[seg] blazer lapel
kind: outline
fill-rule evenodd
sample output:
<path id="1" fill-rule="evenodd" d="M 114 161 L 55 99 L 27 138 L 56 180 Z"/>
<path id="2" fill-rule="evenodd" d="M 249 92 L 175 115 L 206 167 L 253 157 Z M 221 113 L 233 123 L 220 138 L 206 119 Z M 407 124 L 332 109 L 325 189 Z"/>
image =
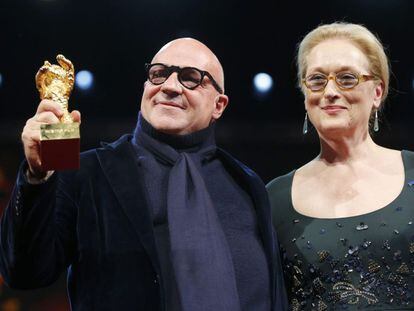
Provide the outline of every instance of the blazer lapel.
<path id="1" fill-rule="evenodd" d="M 95 150 L 102 168 L 122 208 L 134 227 L 140 241 L 147 252 L 153 264 L 155 271 L 160 274 L 160 265 L 155 245 L 155 241 L 151 214 L 146 193 L 142 172 L 135 152 L 128 139 L 127 134 L 114 143 L 109 144 L 104 148 Z"/>

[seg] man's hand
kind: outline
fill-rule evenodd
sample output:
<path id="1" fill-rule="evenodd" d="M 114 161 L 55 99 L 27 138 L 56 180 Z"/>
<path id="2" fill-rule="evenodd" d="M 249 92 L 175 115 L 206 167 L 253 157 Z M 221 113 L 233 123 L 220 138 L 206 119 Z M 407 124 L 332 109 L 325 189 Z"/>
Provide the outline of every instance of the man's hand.
<path id="1" fill-rule="evenodd" d="M 62 106 L 51 100 L 45 99 L 40 102 L 35 115 L 32 118 L 28 119 L 24 128 L 21 136 L 24 147 L 25 156 L 28 162 L 30 174 L 37 178 L 42 178 L 47 175 L 47 171 L 42 171 L 41 167 L 40 150 L 40 124 L 54 124 L 58 123 L 63 114 Z M 80 111 L 75 110 L 70 113 L 70 115 L 74 122 L 81 122 Z"/>

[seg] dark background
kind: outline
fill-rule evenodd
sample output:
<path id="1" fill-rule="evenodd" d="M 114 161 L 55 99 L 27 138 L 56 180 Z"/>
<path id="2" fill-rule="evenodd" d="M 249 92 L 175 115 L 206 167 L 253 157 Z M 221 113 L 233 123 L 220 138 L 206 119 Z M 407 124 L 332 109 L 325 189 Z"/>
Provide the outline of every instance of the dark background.
<path id="1" fill-rule="evenodd" d="M 226 90 L 231 103 L 217 126 L 218 143 L 255 170 L 266 182 L 305 163 L 317 155 L 319 146 L 315 132 L 311 130 L 307 136 L 302 135 L 304 112 L 302 96 L 296 86 L 296 73 L 294 61 L 296 45 L 306 33 L 321 23 L 344 21 L 363 24 L 379 36 L 387 49 L 392 69 L 391 90 L 375 141 L 385 146 L 400 149 L 413 149 L 414 81 L 414 1 L 404 0 L 261 1 L 211 0 L 115 0 L 111 1 L 91 0 L 78 1 L 58 0 L 0 1 L 0 73 L 3 79 L 0 88 L 0 203 L 4 206 L 13 183 L 18 166 L 23 157 L 20 141 L 20 133 L 27 119 L 33 115 L 39 100 L 33 76 L 46 59 L 54 63 L 56 54 L 62 53 L 74 63 L 76 70 L 90 69 L 95 77 L 94 87 L 88 91 L 74 90 L 69 107 L 82 111 L 82 150 L 97 146 L 100 141 L 112 141 L 123 133 L 131 131 L 135 125 L 144 79 L 143 64 L 149 61 L 162 45 L 175 38 L 191 36 L 204 42 L 217 54 L 223 65 L 226 77 Z M 64 278 L 51 288 L 29 292 L 13 291 L 1 286 L 0 310 L 66 310 Z M 266 72 L 274 78 L 274 90 L 266 97 L 258 97 L 253 88 L 252 79 L 257 72 Z"/>

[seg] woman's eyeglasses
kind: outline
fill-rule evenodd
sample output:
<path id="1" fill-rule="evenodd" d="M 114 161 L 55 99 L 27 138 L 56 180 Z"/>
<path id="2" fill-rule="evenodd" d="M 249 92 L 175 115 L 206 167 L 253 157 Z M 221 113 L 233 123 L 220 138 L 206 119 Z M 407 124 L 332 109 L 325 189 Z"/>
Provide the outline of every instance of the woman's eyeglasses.
<path id="1" fill-rule="evenodd" d="M 339 72 L 339 73 L 327 75 L 320 73 L 312 74 L 308 76 L 302 80 L 306 87 L 313 92 L 318 92 L 324 90 L 329 80 L 334 80 L 336 84 L 339 88 L 343 90 L 347 90 L 351 89 L 355 87 L 360 83 L 365 81 L 377 79 L 377 77 L 372 75 L 367 75 L 350 72 Z"/>

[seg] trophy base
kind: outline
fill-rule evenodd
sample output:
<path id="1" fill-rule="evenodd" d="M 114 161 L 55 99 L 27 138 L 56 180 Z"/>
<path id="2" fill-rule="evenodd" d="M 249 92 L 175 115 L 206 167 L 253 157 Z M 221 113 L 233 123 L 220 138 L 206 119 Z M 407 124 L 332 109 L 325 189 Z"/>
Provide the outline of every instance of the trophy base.
<path id="1" fill-rule="evenodd" d="M 41 166 L 43 171 L 58 170 L 66 170 L 79 169 L 80 165 L 80 146 L 79 123 L 61 123 L 55 124 L 41 125 L 41 139 L 40 146 Z"/>

